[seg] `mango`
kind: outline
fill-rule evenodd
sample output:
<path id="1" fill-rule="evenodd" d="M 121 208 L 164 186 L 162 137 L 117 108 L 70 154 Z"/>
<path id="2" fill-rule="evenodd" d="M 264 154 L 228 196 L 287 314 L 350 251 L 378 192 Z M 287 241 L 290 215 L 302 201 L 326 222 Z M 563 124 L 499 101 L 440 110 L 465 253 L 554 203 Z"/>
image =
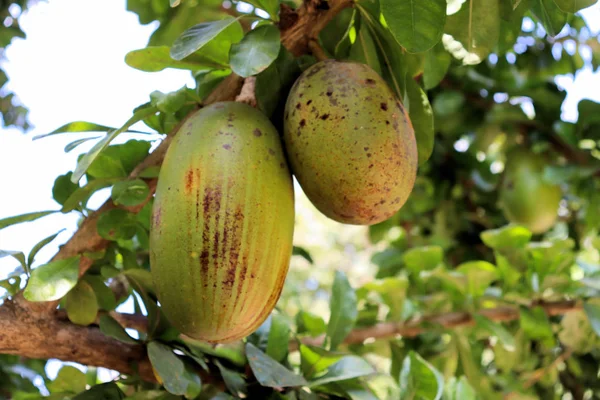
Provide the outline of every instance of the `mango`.
<path id="1" fill-rule="evenodd" d="M 525 226 L 533 233 L 543 233 L 553 226 L 557 220 L 559 205 L 562 195 L 560 186 L 545 182 L 543 178 L 543 173 L 546 162 L 543 156 L 533 153 L 525 148 L 515 148 L 508 152 L 500 190 L 500 202 L 506 218 L 511 222 Z"/>
<path id="2" fill-rule="evenodd" d="M 242 338 L 257 329 L 272 311 L 281 293 L 291 257 L 294 220 L 294 204 L 293 181 L 285 159 L 278 133 L 268 119 L 261 113 L 248 105 L 232 102 L 224 102 L 205 107 L 198 111 L 181 126 L 167 151 L 159 176 L 153 208 L 150 235 L 150 255 L 151 269 L 158 299 L 167 318 L 176 329 L 193 338 L 214 343 L 229 342 Z"/>
<path id="3" fill-rule="evenodd" d="M 381 77 L 367 65 L 349 62 L 341 62 L 328 60 L 313 65 L 303 72 L 292 88 L 286 103 L 284 118 L 284 140 L 291 168 L 304 192 L 318 210 L 333 220 L 347 224 L 370 225 L 386 220 L 402 207 L 412 190 L 416 178 L 417 166 L 417 149 L 413 127 L 404 107 Z"/>

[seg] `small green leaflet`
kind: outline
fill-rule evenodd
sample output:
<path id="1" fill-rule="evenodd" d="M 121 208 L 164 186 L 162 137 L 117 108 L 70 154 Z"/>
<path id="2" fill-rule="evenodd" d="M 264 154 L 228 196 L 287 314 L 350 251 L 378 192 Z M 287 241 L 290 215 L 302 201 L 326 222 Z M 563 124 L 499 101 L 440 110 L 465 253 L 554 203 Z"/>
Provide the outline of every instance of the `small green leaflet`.
<path id="1" fill-rule="evenodd" d="M 15 225 L 20 223 L 33 221 L 48 215 L 59 212 L 55 210 L 51 210 L 49 211 L 45 211 L 29 213 L 11 217 L 8 217 L 0 220 L 0 230 L 10 226 Z"/>
<path id="2" fill-rule="evenodd" d="M 507 350 L 511 351 L 515 351 L 515 342 L 514 338 L 510 332 L 501 324 L 493 321 L 489 319 L 482 315 L 474 314 L 473 317 L 478 327 L 487 330 L 490 334 L 495 335 Z"/>
<path id="3" fill-rule="evenodd" d="M 51 301 L 60 299 L 70 291 L 77 283 L 79 272 L 79 263 L 82 256 L 76 256 L 70 258 L 54 261 L 36 268 L 32 272 L 24 292 L 24 296 L 27 300 L 35 302 L 42 301 Z"/>
<path id="4" fill-rule="evenodd" d="M 468 3 L 464 3 L 459 11 L 455 14 L 449 16 L 446 21 L 445 29 L 445 33 L 450 35 L 443 38 L 445 48 L 456 58 L 460 60 L 467 65 L 472 65 L 481 63 L 495 47 L 499 39 L 500 25 L 500 16 L 498 2 L 497 0 L 468 0 Z"/>
<path id="5" fill-rule="evenodd" d="M 81 280 L 77 284 L 66 296 L 65 304 L 69 320 L 75 324 L 86 326 L 94 322 L 98 311 L 98 302 L 94 291 L 90 284 L 85 281 Z"/>
<path id="6" fill-rule="evenodd" d="M 554 2 L 563 12 L 570 13 L 575 13 L 583 9 L 591 6 L 596 4 L 597 0 L 554 0 Z"/>
<path id="7" fill-rule="evenodd" d="M 170 0 L 170 6 L 173 7 L 173 8 L 178 6 L 179 4 L 180 6 L 181 0 Z"/>
<path id="8" fill-rule="evenodd" d="M 230 61 L 231 69 L 237 74 L 242 77 L 247 77 L 255 75 L 263 71 L 267 68 L 277 59 L 280 49 L 280 36 L 279 29 L 272 25 L 262 25 L 247 33 L 243 39 L 238 43 L 232 45 L 230 51 Z"/>
<path id="9" fill-rule="evenodd" d="M 187 398 L 194 398 L 200 393 L 201 385 L 200 377 L 195 373 L 188 369 L 182 359 L 175 355 L 170 347 L 156 341 L 152 341 L 147 345 L 148 356 L 155 371 L 162 381 L 166 389 L 171 393 L 177 395 L 183 395 Z"/>
<path id="10" fill-rule="evenodd" d="M 332 291 L 332 295 L 330 305 L 331 314 L 327 329 L 326 339 L 329 339 L 329 346 L 330 350 L 335 350 L 343 341 L 354 326 L 358 315 L 357 304 L 357 297 L 355 292 L 344 273 L 340 271 L 336 271 Z"/>
<path id="11" fill-rule="evenodd" d="M 86 138 L 78 139 L 74 141 L 67 144 L 64 149 L 64 152 L 67 153 L 71 151 L 80 145 L 91 140 L 94 140 L 100 138 L 100 136 L 93 136 L 95 137 L 90 137 Z"/>
<path id="12" fill-rule="evenodd" d="M 414 79 L 407 79 L 406 84 L 406 103 L 408 111 L 414 130 L 417 144 L 418 164 L 423 165 L 429 158 L 433 152 L 434 142 L 434 120 L 433 111 L 428 99 L 427 95 Z"/>
<path id="13" fill-rule="evenodd" d="M 309 252 L 305 249 L 301 247 L 297 246 L 293 246 L 293 248 L 292 255 L 299 256 L 303 258 L 311 264 L 315 263 L 314 262 Z"/>
<path id="14" fill-rule="evenodd" d="M 369 27 L 365 23 L 361 25 L 355 41 L 350 49 L 349 59 L 355 61 L 368 65 L 380 75 L 382 74 L 381 67 L 377 53 L 375 43 L 371 35 Z"/>
<path id="15" fill-rule="evenodd" d="M 115 319 L 110 316 L 105 314 L 100 316 L 99 323 L 99 327 L 101 332 L 108 336 L 118 340 L 124 343 L 131 344 L 136 344 L 139 342 L 130 336 L 125 330 Z"/>
<path id="16" fill-rule="evenodd" d="M 399 380 L 401 393 L 401 398 L 412 399 L 435 400 L 441 399 L 444 387 L 444 383 L 442 375 L 432 366 L 419 355 L 411 350 L 404 360 Z"/>
<path id="17" fill-rule="evenodd" d="M 246 355 L 251 368 L 257 380 L 262 386 L 271 387 L 290 387 L 305 386 L 307 383 L 305 379 L 291 371 L 264 353 L 257 347 L 251 343 L 246 343 Z"/>
<path id="18" fill-rule="evenodd" d="M 68 133 L 95 132 L 106 132 L 117 129 L 111 127 L 84 121 L 75 121 L 64 125 L 49 133 L 40 135 L 34 136 L 32 140 L 36 140 L 59 134 Z M 145 132 L 134 130 L 126 130 L 129 132 L 147 134 L 147 132 Z"/>
<path id="19" fill-rule="evenodd" d="M 142 179 L 136 179 L 134 180 L 130 180 L 118 182 L 112 187 L 111 197 L 116 205 L 134 206 L 144 202 L 150 192 L 148 185 Z"/>
<path id="20" fill-rule="evenodd" d="M 129 120 L 120 128 L 115 130 L 111 130 L 106 136 L 94 145 L 91 150 L 80 159 L 71 178 L 73 183 L 78 183 L 82 176 L 84 175 L 88 168 L 96 158 L 110 143 L 114 139 L 121 133 L 127 131 L 132 125 L 157 112 L 157 107 L 146 105 L 137 109 Z"/>
<path id="21" fill-rule="evenodd" d="M 66 229 L 61 229 L 60 231 L 43 239 L 35 245 L 34 246 L 29 253 L 28 257 L 27 262 L 28 267 L 31 268 L 32 265 L 35 258 L 35 257 L 40 250 L 56 238 L 59 234 L 65 230 Z"/>
<path id="22" fill-rule="evenodd" d="M 176 60 L 170 57 L 170 48 L 167 46 L 150 46 L 145 48 L 131 51 L 125 56 L 125 61 L 130 67 L 147 72 L 157 72 L 169 68 L 197 71 L 200 70 L 208 70 L 217 68 L 223 68 L 223 65 L 212 60 L 205 58 L 200 55 L 191 55 L 184 60 Z"/>
<path id="23" fill-rule="evenodd" d="M 310 382 L 310 386 L 313 387 L 328 383 L 351 379 L 373 374 L 377 371 L 366 361 L 362 358 L 354 355 L 347 355 L 328 367 L 326 374 Z"/>
<path id="24" fill-rule="evenodd" d="M 381 0 L 381 11 L 391 31 L 400 44 L 410 53 L 414 53 L 426 51 L 430 49 L 438 43 L 441 39 L 446 18 L 446 0 Z"/>
<path id="25" fill-rule="evenodd" d="M 170 54 L 173 59 L 180 61 L 199 50 L 223 32 L 230 27 L 234 27 L 232 34 L 234 38 L 239 37 L 239 39 L 230 41 L 234 43 L 242 39 L 243 33 L 241 26 L 236 18 L 229 17 L 221 20 L 201 23 L 194 26 L 185 31 L 176 39 L 171 48 Z"/>

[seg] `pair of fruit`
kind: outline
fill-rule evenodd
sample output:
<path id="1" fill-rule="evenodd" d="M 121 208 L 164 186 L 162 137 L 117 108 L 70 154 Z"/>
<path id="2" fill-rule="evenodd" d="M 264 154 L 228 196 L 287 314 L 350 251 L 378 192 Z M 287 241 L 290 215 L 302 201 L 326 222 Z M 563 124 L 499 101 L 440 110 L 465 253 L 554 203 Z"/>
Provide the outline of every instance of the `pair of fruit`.
<path id="1" fill-rule="evenodd" d="M 294 220 L 293 183 L 278 133 L 266 116 L 247 105 L 229 102 L 204 107 L 184 123 L 167 152 L 160 174 L 153 211 L 150 241 L 151 267 L 158 296 L 165 314 L 173 325 L 187 335 L 210 342 L 224 342 L 236 340 L 254 331 L 270 314 L 282 290 L 291 255 Z M 402 106 L 380 76 L 367 66 L 362 64 L 325 61 L 308 68 L 294 85 L 287 100 L 284 121 L 284 139 L 289 165 L 309 198 L 322 213 L 340 222 L 367 225 L 387 219 L 403 205 L 411 191 L 416 177 L 417 159 L 416 142 L 411 124 Z"/>

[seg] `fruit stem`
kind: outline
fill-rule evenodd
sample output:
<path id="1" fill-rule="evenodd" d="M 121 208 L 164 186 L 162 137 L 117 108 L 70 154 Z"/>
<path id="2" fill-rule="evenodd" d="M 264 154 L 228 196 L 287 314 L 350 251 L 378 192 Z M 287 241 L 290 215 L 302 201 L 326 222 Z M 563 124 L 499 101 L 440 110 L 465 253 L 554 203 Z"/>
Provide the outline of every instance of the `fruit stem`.
<path id="1" fill-rule="evenodd" d="M 318 41 L 318 39 L 313 37 L 314 38 L 310 38 L 308 44 L 312 54 L 319 61 L 324 61 L 329 59 L 329 58 L 323 49 Z"/>

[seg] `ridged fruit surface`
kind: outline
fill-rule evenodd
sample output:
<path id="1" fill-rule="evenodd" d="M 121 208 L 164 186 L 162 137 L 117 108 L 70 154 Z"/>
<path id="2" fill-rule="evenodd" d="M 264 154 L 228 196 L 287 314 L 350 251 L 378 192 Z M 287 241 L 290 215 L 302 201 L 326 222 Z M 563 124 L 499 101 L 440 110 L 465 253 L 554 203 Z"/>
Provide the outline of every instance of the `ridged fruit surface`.
<path id="1" fill-rule="evenodd" d="M 526 149 L 517 148 L 510 151 L 507 156 L 500 197 L 500 201 L 506 217 L 509 221 L 525 226 L 534 233 L 543 233 L 554 225 L 558 216 L 559 205 L 562 195 L 560 187 L 543 181 L 543 174 L 546 163 L 543 157 Z"/>
<path id="2" fill-rule="evenodd" d="M 365 225 L 375 224 L 389 218 L 399 210 L 408 198 L 415 181 L 418 161 L 416 143 L 412 125 L 402 105 L 382 78 L 367 65 L 349 62 L 323 61 L 308 68 L 298 79 L 292 88 L 287 101 L 284 118 L 284 141 L 292 170 L 309 199 L 326 216 L 343 223 Z"/>
<path id="3" fill-rule="evenodd" d="M 194 338 L 210 342 L 229 342 L 250 334 L 267 318 L 279 298 L 287 272 L 291 255 L 294 220 L 293 184 L 277 131 L 266 117 L 254 108 L 241 103 L 227 102 L 214 104 L 200 110 L 183 124 L 169 147 L 160 172 L 153 209 L 150 243 L 151 268 L 158 297 L 167 318 L 180 331 Z"/>

